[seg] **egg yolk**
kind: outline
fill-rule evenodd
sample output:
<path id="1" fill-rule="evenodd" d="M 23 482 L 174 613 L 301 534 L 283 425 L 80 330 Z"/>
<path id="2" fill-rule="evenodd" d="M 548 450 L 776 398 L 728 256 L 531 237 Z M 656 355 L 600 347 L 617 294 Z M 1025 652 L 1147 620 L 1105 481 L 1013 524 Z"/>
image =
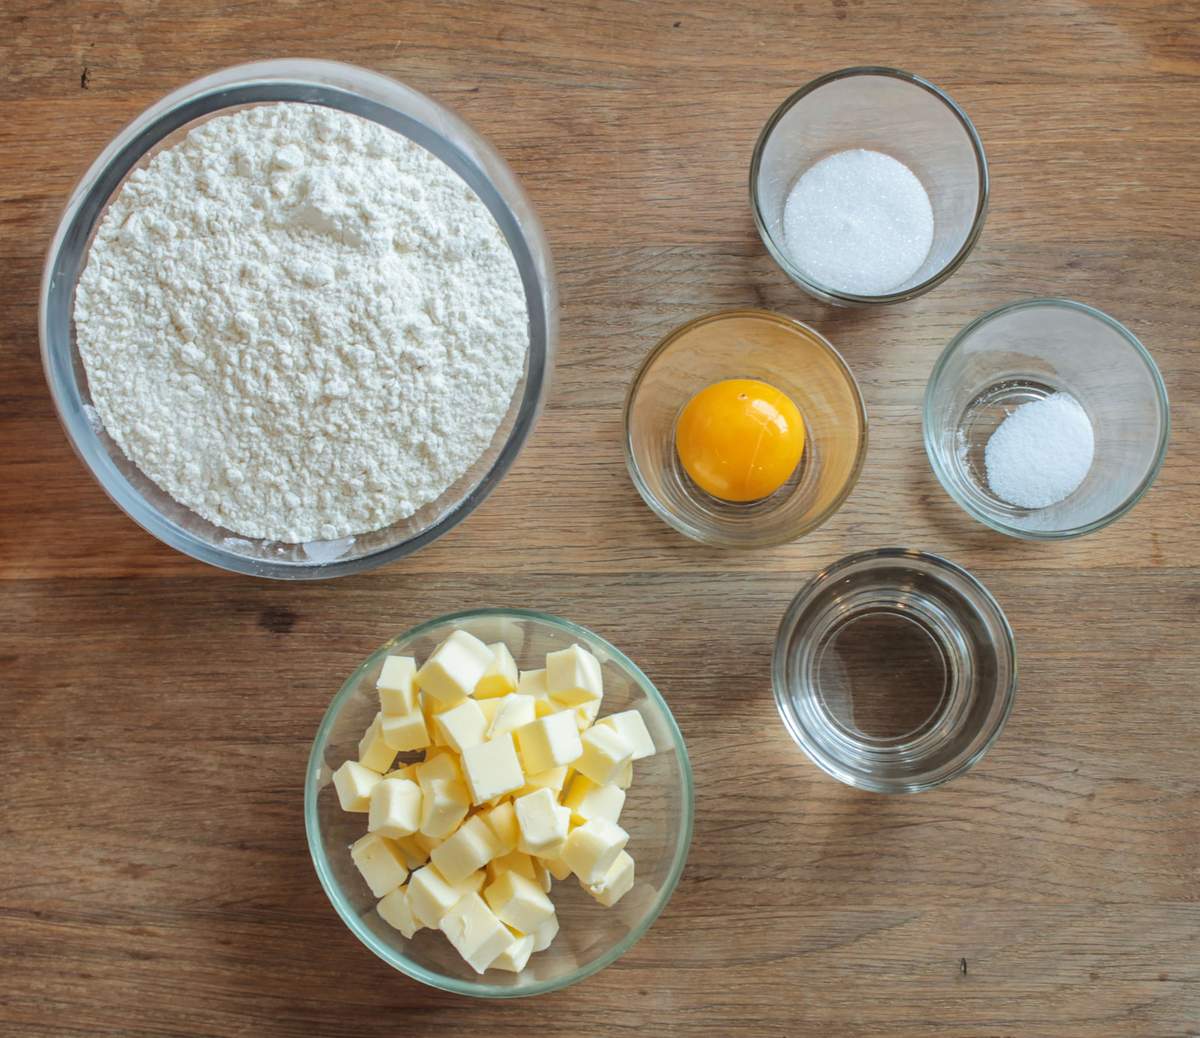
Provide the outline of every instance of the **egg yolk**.
<path id="1" fill-rule="evenodd" d="M 730 379 L 711 384 L 694 395 L 681 411 L 675 428 L 675 443 L 678 457 L 689 477 L 707 493 L 724 500 L 736 502 L 756 501 L 772 494 L 790 479 L 801 458 L 805 441 L 805 427 L 799 410 L 788 396 L 767 382 L 751 379 Z"/>

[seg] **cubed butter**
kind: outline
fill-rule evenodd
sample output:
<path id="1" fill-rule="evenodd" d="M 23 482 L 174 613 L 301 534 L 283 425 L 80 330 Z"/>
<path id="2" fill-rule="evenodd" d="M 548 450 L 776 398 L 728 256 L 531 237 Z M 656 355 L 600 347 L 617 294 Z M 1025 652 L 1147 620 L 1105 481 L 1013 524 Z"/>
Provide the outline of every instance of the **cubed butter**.
<path id="1" fill-rule="evenodd" d="M 633 763 L 631 758 L 619 771 L 613 782 L 614 785 L 623 790 L 627 790 L 632 785 L 634 777 Z"/>
<path id="2" fill-rule="evenodd" d="M 595 721 L 601 705 L 601 700 L 595 700 L 573 708 L 575 715 L 577 727 L 581 732 L 587 730 Z"/>
<path id="3" fill-rule="evenodd" d="M 627 852 L 622 850 L 601 880 L 597 883 L 583 886 L 585 890 L 600 903 L 606 907 L 612 907 L 633 887 L 635 876 L 634 858 Z"/>
<path id="4" fill-rule="evenodd" d="M 413 913 L 406 889 L 402 887 L 391 891 L 380 900 L 377 906 L 378 914 L 387 924 L 400 931 L 405 938 L 411 938 L 422 926 Z"/>
<path id="5" fill-rule="evenodd" d="M 653 756 L 657 750 L 640 712 L 635 709 L 631 709 L 602 718 L 596 724 L 614 728 L 627 739 L 633 748 L 632 757 L 634 761 Z"/>
<path id="6" fill-rule="evenodd" d="M 484 973 L 514 940 L 513 936 L 489 908 L 478 894 L 471 893 L 461 898 L 441 919 L 440 928 L 465 961 L 478 973 Z"/>
<path id="7" fill-rule="evenodd" d="M 489 727 L 493 722 L 505 697 L 499 695 L 498 697 L 488 698 L 477 700 L 479 706 L 484 715 L 485 719 L 488 723 Z"/>
<path id="8" fill-rule="evenodd" d="M 564 650 L 548 653 L 546 657 L 546 678 L 547 690 L 552 698 L 567 705 L 577 705 L 600 699 L 603 695 L 602 668 L 596 657 L 582 646 L 575 644 Z"/>
<path id="9" fill-rule="evenodd" d="M 382 714 L 380 722 L 382 739 L 390 750 L 404 752 L 425 748 L 431 743 L 425 717 L 419 709 L 406 714 Z"/>
<path id="10" fill-rule="evenodd" d="M 412 835 L 421 827 L 423 794 L 420 786 L 408 779 L 389 779 L 376 784 L 371 792 L 368 826 L 368 831 L 392 838 L 399 838 Z"/>
<path id="11" fill-rule="evenodd" d="M 568 771 L 568 766 L 565 765 L 535 774 L 526 776 L 525 785 L 517 792 L 517 796 L 526 795 L 541 788 L 550 789 L 555 795 L 557 800 L 564 787 Z"/>
<path id="12" fill-rule="evenodd" d="M 462 754 L 462 764 L 473 802 L 480 804 L 520 788 L 524 782 L 524 775 L 511 733 L 503 733 L 497 737 L 467 748 Z"/>
<path id="13" fill-rule="evenodd" d="M 524 969 L 534 949 L 535 937 L 531 934 L 519 937 L 515 935 L 511 943 L 491 964 L 491 968 L 499 969 L 517 973 Z"/>
<path id="14" fill-rule="evenodd" d="M 536 698 L 547 698 L 549 694 L 546 679 L 546 670 L 543 668 L 534 670 L 520 672 L 517 688 L 517 692 L 530 695 Z"/>
<path id="15" fill-rule="evenodd" d="M 482 710 L 475 700 L 468 698 L 435 716 L 435 723 L 444 743 L 460 754 L 468 747 L 477 745 L 484 741 L 488 725 Z"/>
<path id="16" fill-rule="evenodd" d="M 459 765 L 457 756 L 451 751 L 441 748 L 429 748 L 426 753 L 425 760 L 415 766 L 417 781 L 423 788 L 434 780 L 453 781 L 463 781 L 463 775 Z"/>
<path id="17" fill-rule="evenodd" d="M 499 845 L 489 826 L 478 815 L 467 819 L 453 834 L 431 852 L 431 861 L 451 884 L 463 881 L 472 873 L 480 869 L 498 855 Z"/>
<path id="18" fill-rule="evenodd" d="M 582 774 L 575 774 L 561 802 L 572 811 L 572 821 L 579 825 L 597 818 L 617 823 L 626 798 L 624 790 L 615 785 L 598 785 Z"/>
<path id="19" fill-rule="evenodd" d="M 394 779 L 401 778 L 410 780 L 416 782 L 418 778 L 415 764 L 410 764 L 395 769 L 382 776 L 386 779 Z"/>
<path id="20" fill-rule="evenodd" d="M 371 790 L 383 779 L 380 774 L 357 762 L 347 760 L 333 774 L 332 779 L 342 810 L 350 812 L 369 812 Z"/>
<path id="21" fill-rule="evenodd" d="M 381 774 L 390 770 L 396 756 L 396 751 L 387 745 L 382 736 L 382 712 L 377 714 L 359 742 L 358 753 L 359 763 Z"/>
<path id="22" fill-rule="evenodd" d="M 509 732 L 533 722 L 536 718 L 535 705 L 536 701 L 533 696 L 517 693 L 511 693 L 499 700 L 499 706 L 488 731 L 488 739 L 504 732 Z"/>
<path id="23" fill-rule="evenodd" d="M 420 833 L 411 836 L 399 838 L 394 841 L 401 854 L 407 868 L 411 871 L 423 866 L 429 859 L 429 850 L 425 849 L 420 842 Z"/>
<path id="24" fill-rule="evenodd" d="M 532 881 L 537 881 L 538 875 L 534 865 L 534 859 L 528 855 L 518 851 L 514 851 L 495 858 L 489 862 L 485 870 L 490 882 L 494 882 L 504 871 L 514 871 Z"/>
<path id="25" fill-rule="evenodd" d="M 452 884 L 444 878 L 434 865 L 430 864 L 412 873 L 407 889 L 409 902 L 414 916 L 424 927 L 436 928 L 444 916 L 466 894 L 477 893 L 483 873 L 470 876 L 460 884 Z"/>
<path id="26" fill-rule="evenodd" d="M 515 735 L 524 770 L 528 774 L 535 774 L 573 763 L 582 753 L 581 737 L 570 711 L 561 711 L 538 719 L 516 730 Z"/>
<path id="27" fill-rule="evenodd" d="M 612 784 L 621 774 L 624 768 L 632 759 L 633 748 L 628 739 L 614 728 L 596 725 L 584 732 L 580 738 L 582 743 L 582 752 L 574 765 L 576 771 L 586 776 L 598 785 Z"/>
<path id="28" fill-rule="evenodd" d="M 497 843 L 499 855 L 506 855 L 515 851 L 519 837 L 519 829 L 516 818 L 515 809 L 511 801 L 506 800 L 480 812 L 480 816 L 492 831 Z"/>
<path id="29" fill-rule="evenodd" d="M 451 705 L 470 695 L 493 662 L 493 653 L 483 642 L 464 630 L 455 631 L 437 647 L 417 673 L 416 680 L 420 690 L 446 705 Z"/>
<path id="30" fill-rule="evenodd" d="M 410 837 L 413 841 L 425 854 L 427 859 L 433 848 L 440 844 L 444 838 L 438 837 L 432 837 L 420 832 L 419 832 Z"/>
<path id="31" fill-rule="evenodd" d="M 483 699 L 507 695 L 516 690 L 519 678 L 516 664 L 507 646 L 501 642 L 486 646 L 493 654 L 493 661 L 475 686 L 474 693 L 476 698 Z"/>
<path id="32" fill-rule="evenodd" d="M 558 804 L 552 792 L 543 788 L 533 793 L 517 798 L 514 802 L 520 833 L 518 848 L 523 853 L 548 857 L 558 857 L 568 835 L 570 814 L 568 809 Z"/>
<path id="33" fill-rule="evenodd" d="M 629 841 L 628 833 L 618 825 L 598 817 L 572 829 L 560 857 L 585 886 L 602 883 L 608 871 Z"/>
<path id="34" fill-rule="evenodd" d="M 454 831 L 466 816 L 470 805 L 470 796 L 464 783 L 454 780 L 435 778 L 426 784 L 422 784 L 422 806 L 419 829 L 421 833 L 433 837 L 444 838 Z"/>
<path id="35" fill-rule="evenodd" d="M 535 931 L 546 919 L 555 914 L 553 904 L 546 894 L 536 882 L 510 870 L 500 874 L 494 882 L 484 888 L 484 899 L 500 920 L 523 934 Z"/>
<path id="36" fill-rule="evenodd" d="M 553 858 L 539 858 L 538 861 L 542 863 L 552 877 L 560 881 L 567 879 L 571 874 L 571 869 L 561 857 Z"/>
<path id="37" fill-rule="evenodd" d="M 350 848 L 352 860 L 368 885 L 373 895 L 378 898 L 403 885 L 409 874 L 399 847 L 392 840 L 375 833 L 369 833 L 355 842 Z"/>
<path id="38" fill-rule="evenodd" d="M 376 687 L 379 694 L 381 710 L 386 715 L 406 715 L 412 713 L 417 708 L 416 663 L 414 658 L 403 656 L 389 656 L 384 661 Z"/>
<path id="39" fill-rule="evenodd" d="M 532 935 L 534 939 L 534 952 L 542 951 L 548 948 L 558 933 L 559 927 L 556 914 L 543 922 Z"/>

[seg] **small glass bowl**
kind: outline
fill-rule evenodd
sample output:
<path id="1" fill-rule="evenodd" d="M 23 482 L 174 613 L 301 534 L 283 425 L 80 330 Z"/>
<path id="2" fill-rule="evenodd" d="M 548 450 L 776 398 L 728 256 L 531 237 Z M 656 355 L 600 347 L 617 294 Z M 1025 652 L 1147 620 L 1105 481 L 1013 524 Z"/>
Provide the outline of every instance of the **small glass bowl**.
<path id="1" fill-rule="evenodd" d="M 396 636 L 370 655 L 351 675 L 331 703 L 314 738 L 305 785 L 305 824 L 309 848 L 320 881 L 338 915 L 360 941 L 396 970 L 435 988 L 475 997 L 506 998 L 540 994 L 568 986 L 615 962 L 646 932 L 669 901 L 682 872 L 692 836 L 694 797 L 692 773 L 682 735 L 663 697 L 639 668 L 611 644 L 587 629 L 551 615 L 520 609 L 480 609 L 442 616 Z M 375 910 L 376 902 L 351 860 L 348 847 L 366 831 L 366 815 L 341 811 L 332 782 L 332 772 L 347 759 L 356 759 L 357 744 L 379 707 L 375 686 L 384 658 L 392 653 L 424 658 L 457 627 L 489 643 L 504 641 L 524 670 L 549 653 L 579 642 L 601 661 L 605 687 L 603 714 L 638 709 L 655 743 L 657 754 L 637 762 L 619 824 L 630 834 L 628 849 L 636 863 L 636 885 L 610 910 L 598 904 L 572 879 L 555 884 L 551 894 L 560 923 L 559 935 L 547 950 L 535 954 L 520 975 L 497 970 L 476 975 L 438 931 L 422 930 L 409 940 L 382 921 Z"/>
<path id="2" fill-rule="evenodd" d="M 963 263 L 977 241 L 985 220 L 989 187 L 987 160 L 980 137 L 964 111 L 938 87 L 916 75 L 888 67 L 855 67 L 832 72 L 809 83 L 788 97 L 767 121 L 755 146 L 750 169 L 750 201 L 756 225 L 769 254 L 792 280 L 813 297 L 838 306 L 866 306 L 899 302 L 920 296 L 948 278 Z M 813 280 L 792 260 L 783 235 L 783 215 L 788 194 L 798 178 L 816 162 L 836 152 L 859 148 L 882 152 L 902 162 L 919 178 L 929 197 L 934 216 L 934 239 L 924 263 L 908 280 L 884 295 L 862 295 L 841 291 Z"/>
<path id="3" fill-rule="evenodd" d="M 827 340 L 809 326 L 766 310 L 729 310 L 694 319 L 671 332 L 649 353 L 629 388 L 624 413 L 626 462 L 633 482 L 646 503 L 664 521 L 691 539 L 716 546 L 750 548 L 789 542 L 815 529 L 840 507 L 858 479 L 867 447 L 867 416 L 858 384 L 843 358 Z M 723 502 L 700 489 L 687 477 L 675 450 L 675 425 L 681 409 L 696 392 L 714 382 L 734 378 L 760 379 L 786 393 L 798 407 L 805 421 L 806 437 L 803 457 L 791 479 L 770 497 L 750 503 Z"/>
<path id="4" fill-rule="evenodd" d="M 1008 536 L 1033 540 L 1073 538 L 1103 528 L 1131 509 L 1151 486 L 1164 460 L 1170 431 L 1168 397 L 1160 373 L 1148 352 L 1128 329 L 1098 309 L 1065 299 L 1034 299 L 1005 305 L 973 321 L 952 340 L 936 363 L 926 389 L 923 422 L 924 443 L 933 471 L 949 495 L 972 517 Z M 1063 501 L 1038 510 L 1009 505 L 990 491 L 983 456 L 991 435 L 1015 407 L 1060 392 L 1070 393 L 1086 411 L 1094 432 L 1094 459 L 1084 482 Z"/>
<path id="5" fill-rule="evenodd" d="M 415 552 L 463 521 L 489 494 L 512 465 L 533 428 L 548 389 L 557 332 L 557 289 L 548 245 L 532 205 L 509 166 L 482 137 L 445 107 L 391 78 L 344 63 L 287 58 L 226 68 L 181 87 L 144 111 L 106 147 L 72 192 L 48 253 L 41 288 L 39 327 L 44 370 L 61 421 L 73 448 L 107 494 L 132 519 L 159 540 L 196 559 L 231 571 L 278 579 L 320 579 L 361 572 Z M 525 371 L 489 447 L 448 490 L 411 516 L 382 529 L 332 541 L 291 544 L 248 538 L 213 524 L 170 497 L 129 460 L 102 427 L 91 401 L 86 373 L 76 347 L 73 315 L 76 283 L 86 263 L 90 242 L 107 206 L 127 177 L 202 121 L 253 105 L 285 101 L 322 105 L 373 120 L 410 138 L 453 168 L 488 207 L 511 247 L 525 288 L 530 338 Z"/>
<path id="6" fill-rule="evenodd" d="M 845 784 L 878 793 L 911 793 L 930 789 L 966 772 L 979 761 L 998 737 L 1010 712 L 1018 683 L 1014 637 L 1000 606 L 983 585 L 968 572 L 939 556 L 901 548 L 886 548 L 847 556 L 815 576 L 793 600 L 779 628 L 772 665 L 774 693 L 781 717 L 794 739 L 819 768 Z"/>

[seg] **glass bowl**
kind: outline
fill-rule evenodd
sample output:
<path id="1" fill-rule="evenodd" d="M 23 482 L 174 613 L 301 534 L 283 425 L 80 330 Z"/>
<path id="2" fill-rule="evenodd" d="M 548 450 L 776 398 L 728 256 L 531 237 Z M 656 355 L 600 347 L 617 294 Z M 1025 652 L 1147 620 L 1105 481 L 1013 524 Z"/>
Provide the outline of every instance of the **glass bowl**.
<path id="1" fill-rule="evenodd" d="M 669 900 L 681 874 L 691 840 L 694 806 L 692 774 L 682 735 L 663 697 L 635 664 L 600 636 L 563 619 L 530 610 L 482 609 L 447 615 L 416 627 L 381 646 L 355 670 L 332 701 L 318 729 L 311 752 L 305 786 L 305 823 L 309 847 L 318 877 L 337 913 L 360 941 L 391 966 L 417 980 L 443 990 L 480 997 L 504 998 L 538 994 L 566 987 L 613 963 L 647 931 Z M 356 759 L 358 741 L 379 708 L 375 684 L 384 658 L 391 653 L 424 658 L 455 628 L 465 629 L 486 642 L 506 641 L 521 669 L 529 669 L 547 653 L 580 643 L 601 661 L 604 679 L 603 715 L 633 708 L 640 712 L 655 743 L 656 755 L 638 761 L 619 824 L 630 833 L 628 849 L 636 862 L 636 885 L 610 910 L 598 904 L 572 879 L 555 884 L 552 893 L 560 923 L 559 935 L 547 950 L 535 954 L 520 975 L 494 970 L 479 976 L 461 959 L 439 931 L 421 930 L 410 941 L 378 918 L 373 897 L 350 859 L 348 847 L 365 832 L 366 815 L 342 812 L 330 777 L 345 759 Z"/>
<path id="2" fill-rule="evenodd" d="M 911 300 L 943 282 L 964 262 L 980 235 L 986 214 L 989 187 L 987 162 L 979 135 L 962 109 L 943 91 L 917 75 L 886 67 L 855 67 L 832 72 L 809 83 L 788 97 L 768 120 L 755 145 L 750 171 L 751 207 L 760 236 L 773 259 L 794 282 L 811 295 L 827 303 L 844 306 L 866 306 Z M 934 214 L 934 240 L 922 266 L 892 291 L 878 295 L 858 295 L 818 283 L 794 262 L 784 241 L 783 216 L 786 199 L 797 179 L 811 166 L 832 153 L 859 148 L 880 152 L 899 160 L 917 176 L 927 192 Z"/>
<path id="3" fill-rule="evenodd" d="M 793 738 L 820 769 L 848 785 L 878 793 L 910 793 L 930 789 L 963 774 L 980 760 L 999 735 L 1010 712 L 1018 683 L 1014 637 L 1000 606 L 983 585 L 968 572 L 939 556 L 901 548 L 886 548 L 847 556 L 815 576 L 793 600 L 780 626 L 771 667 L 778 711 Z"/>
<path id="4" fill-rule="evenodd" d="M 532 205 L 509 167 L 481 136 L 447 109 L 395 80 L 354 66 L 331 62 L 291 59 L 235 66 L 199 79 L 170 94 L 142 113 L 106 147 L 73 191 L 48 252 L 41 288 L 39 327 L 44 368 L 57 411 L 74 449 L 105 491 L 126 514 L 158 539 L 198 560 L 233 571 L 281 579 L 327 578 L 362 571 L 413 553 L 457 525 L 481 503 L 509 469 L 532 430 L 548 388 L 556 337 L 557 297 L 549 249 Z M 525 371 L 489 447 L 455 484 L 408 519 L 356 537 L 297 545 L 249 539 L 214 525 L 171 498 L 139 470 L 103 430 L 90 400 L 86 374 L 76 348 L 73 314 L 75 290 L 93 233 L 108 203 L 128 175 L 203 120 L 251 105 L 283 101 L 304 102 L 340 109 L 377 122 L 410 138 L 453 168 L 489 208 L 513 252 L 525 287 L 530 339 Z"/>
<path id="5" fill-rule="evenodd" d="M 818 527 L 840 507 L 858 479 L 867 447 L 867 416 L 858 384 L 843 358 L 827 340 L 809 326 L 766 310 L 729 310 L 695 319 L 670 332 L 650 353 L 629 387 L 624 413 L 626 462 L 632 479 L 643 499 L 661 519 L 691 539 L 716 546 L 749 548 L 775 545 L 796 539 Z M 718 500 L 694 485 L 680 464 L 674 445 L 675 424 L 681 409 L 696 392 L 713 382 L 734 378 L 761 379 L 789 395 L 805 420 L 806 441 L 801 461 L 791 479 L 770 497 L 745 504 Z"/>
<path id="6" fill-rule="evenodd" d="M 1132 508 L 1151 486 L 1165 458 L 1170 422 L 1166 389 L 1152 357 L 1127 328 L 1097 309 L 1065 299 L 1032 299 L 1002 306 L 973 321 L 952 340 L 936 363 L 926 389 L 923 422 L 924 443 L 933 471 L 949 495 L 971 516 L 1003 534 L 1031 540 L 1053 540 L 1079 536 L 1103 528 Z M 1079 487 L 1060 503 L 1029 510 L 1006 503 L 990 491 L 983 456 L 990 437 L 1013 408 L 1058 392 L 1068 393 L 1078 401 L 1091 420 L 1094 436 L 1093 464 Z"/>

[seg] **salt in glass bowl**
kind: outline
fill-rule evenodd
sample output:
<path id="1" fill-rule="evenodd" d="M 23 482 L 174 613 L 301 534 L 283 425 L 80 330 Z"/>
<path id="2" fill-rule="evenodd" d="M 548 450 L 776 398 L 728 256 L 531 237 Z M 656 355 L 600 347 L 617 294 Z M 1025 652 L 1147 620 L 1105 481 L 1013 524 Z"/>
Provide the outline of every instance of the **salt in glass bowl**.
<path id="1" fill-rule="evenodd" d="M 900 548 L 886 548 L 847 556 L 819 573 L 800 591 L 787 610 L 777 636 L 772 667 L 774 693 L 781 718 L 799 746 L 819 768 L 845 784 L 877 793 L 911 793 L 931 789 L 965 773 L 979 762 L 998 737 L 1011 710 L 1018 682 L 1014 636 L 1001 608 L 984 586 L 967 571 L 936 555 Z"/>
<path id="2" fill-rule="evenodd" d="M 453 528 L 479 506 L 509 469 L 533 428 L 548 389 L 557 334 L 557 292 L 549 248 L 534 208 L 510 168 L 484 138 L 446 108 L 394 79 L 347 64 L 288 58 L 236 66 L 211 74 L 176 90 L 144 111 L 106 147 L 72 192 L 48 253 L 41 288 L 39 326 L 43 365 L 59 417 L 76 452 L 112 500 L 139 525 L 170 546 L 198 560 L 236 572 L 281 579 L 317 579 L 360 572 L 413 553 Z M 471 187 L 495 218 L 513 252 L 525 289 L 530 340 L 525 369 L 490 446 L 452 486 L 413 515 L 381 529 L 332 541 L 289 544 L 248 538 L 217 526 L 175 501 L 137 468 L 106 433 L 91 402 L 86 373 L 76 347 L 73 313 L 76 283 L 87 261 L 89 244 L 107 206 L 127 177 L 202 121 L 249 106 L 276 102 L 300 102 L 336 108 L 377 122 L 413 140 L 447 164 Z"/>
<path id="3" fill-rule="evenodd" d="M 948 494 L 971 516 L 1003 534 L 1028 540 L 1056 540 L 1080 536 L 1101 529 L 1129 511 L 1150 488 L 1164 460 L 1171 426 L 1166 388 L 1151 355 L 1128 329 L 1096 308 L 1066 299 L 1032 299 L 1001 306 L 970 323 L 952 340 L 934 366 L 924 397 L 923 439 L 931 467 Z M 1023 508 L 1007 503 L 992 492 L 986 479 L 985 450 L 990 437 L 1014 408 L 1061 391 L 1074 397 L 1088 415 L 1095 436 L 1092 466 L 1078 488 L 1060 502 L 1043 508 Z"/>
<path id="4" fill-rule="evenodd" d="M 854 375 L 836 349 L 812 327 L 765 310 L 729 310 L 694 319 L 671 332 L 649 353 L 628 390 L 624 414 L 626 462 L 634 485 L 651 510 L 668 524 L 694 541 L 725 547 L 750 548 L 782 544 L 808 534 L 835 513 L 853 489 L 866 456 L 868 422 L 864 404 Z M 789 395 L 805 419 L 805 449 L 796 470 L 784 486 L 763 500 L 741 503 L 720 500 L 700 489 L 685 472 L 675 449 L 675 426 L 680 411 L 695 393 L 714 382 L 735 378 L 760 379 Z"/>
<path id="5" fill-rule="evenodd" d="M 989 186 L 987 161 L 980 138 L 968 116 L 947 94 L 923 78 L 894 68 L 868 66 L 842 69 L 817 78 L 788 97 L 770 117 L 756 142 L 750 168 L 750 200 L 755 223 L 768 252 L 789 278 L 813 297 L 840 306 L 867 306 L 900 302 L 918 297 L 947 279 L 965 260 L 980 235 L 986 214 Z M 865 149 L 886 154 L 906 165 L 921 181 L 934 211 L 934 238 L 923 264 L 907 280 L 884 294 L 862 295 L 837 289 L 814 280 L 792 257 L 784 237 L 783 214 L 790 190 L 804 172 L 828 155 L 851 149 Z"/>
<path id="6" fill-rule="evenodd" d="M 360 941 L 392 967 L 425 984 L 460 994 L 492 998 L 520 997 L 558 990 L 595 973 L 620 957 L 648 930 L 668 902 L 681 875 L 691 840 L 694 808 L 693 779 L 683 737 L 661 693 L 632 661 L 597 634 L 560 618 L 530 610 L 481 609 L 442 616 L 396 636 L 370 655 L 351 675 L 331 702 L 314 738 L 305 785 L 305 824 L 310 852 L 321 883 L 338 915 Z M 546 653 L 581 643 L 601 661 L 605 689 L 601 716 L 636 708 L 655 742 L 656 755 L 637 761 L 619 824 L 630 834 L 627 850 L 635 860 L 635 886 L 611 909 L 596 903 L 573 878 L 555 883 L 551 892 L 560 924 L 559 934 L 547 950 L 534 954 L 520 975 L 493 969 L 480 976 L 467 965 L 440 932 L 426 929 L 407 939 L 379 918 L 372 895 L 351 860 L 348 847 L 366 831 L 366 814 L 342 812 L 332 782 L 332 772 L 347 759 L 356 759 L 358 741 L 379 708 L 375 684 L 385 657 L 394 654 L 424 658 L 456 628 L 465 629 L 487 643 L 506 642 L 521 669 L 535 669 Z"/>

